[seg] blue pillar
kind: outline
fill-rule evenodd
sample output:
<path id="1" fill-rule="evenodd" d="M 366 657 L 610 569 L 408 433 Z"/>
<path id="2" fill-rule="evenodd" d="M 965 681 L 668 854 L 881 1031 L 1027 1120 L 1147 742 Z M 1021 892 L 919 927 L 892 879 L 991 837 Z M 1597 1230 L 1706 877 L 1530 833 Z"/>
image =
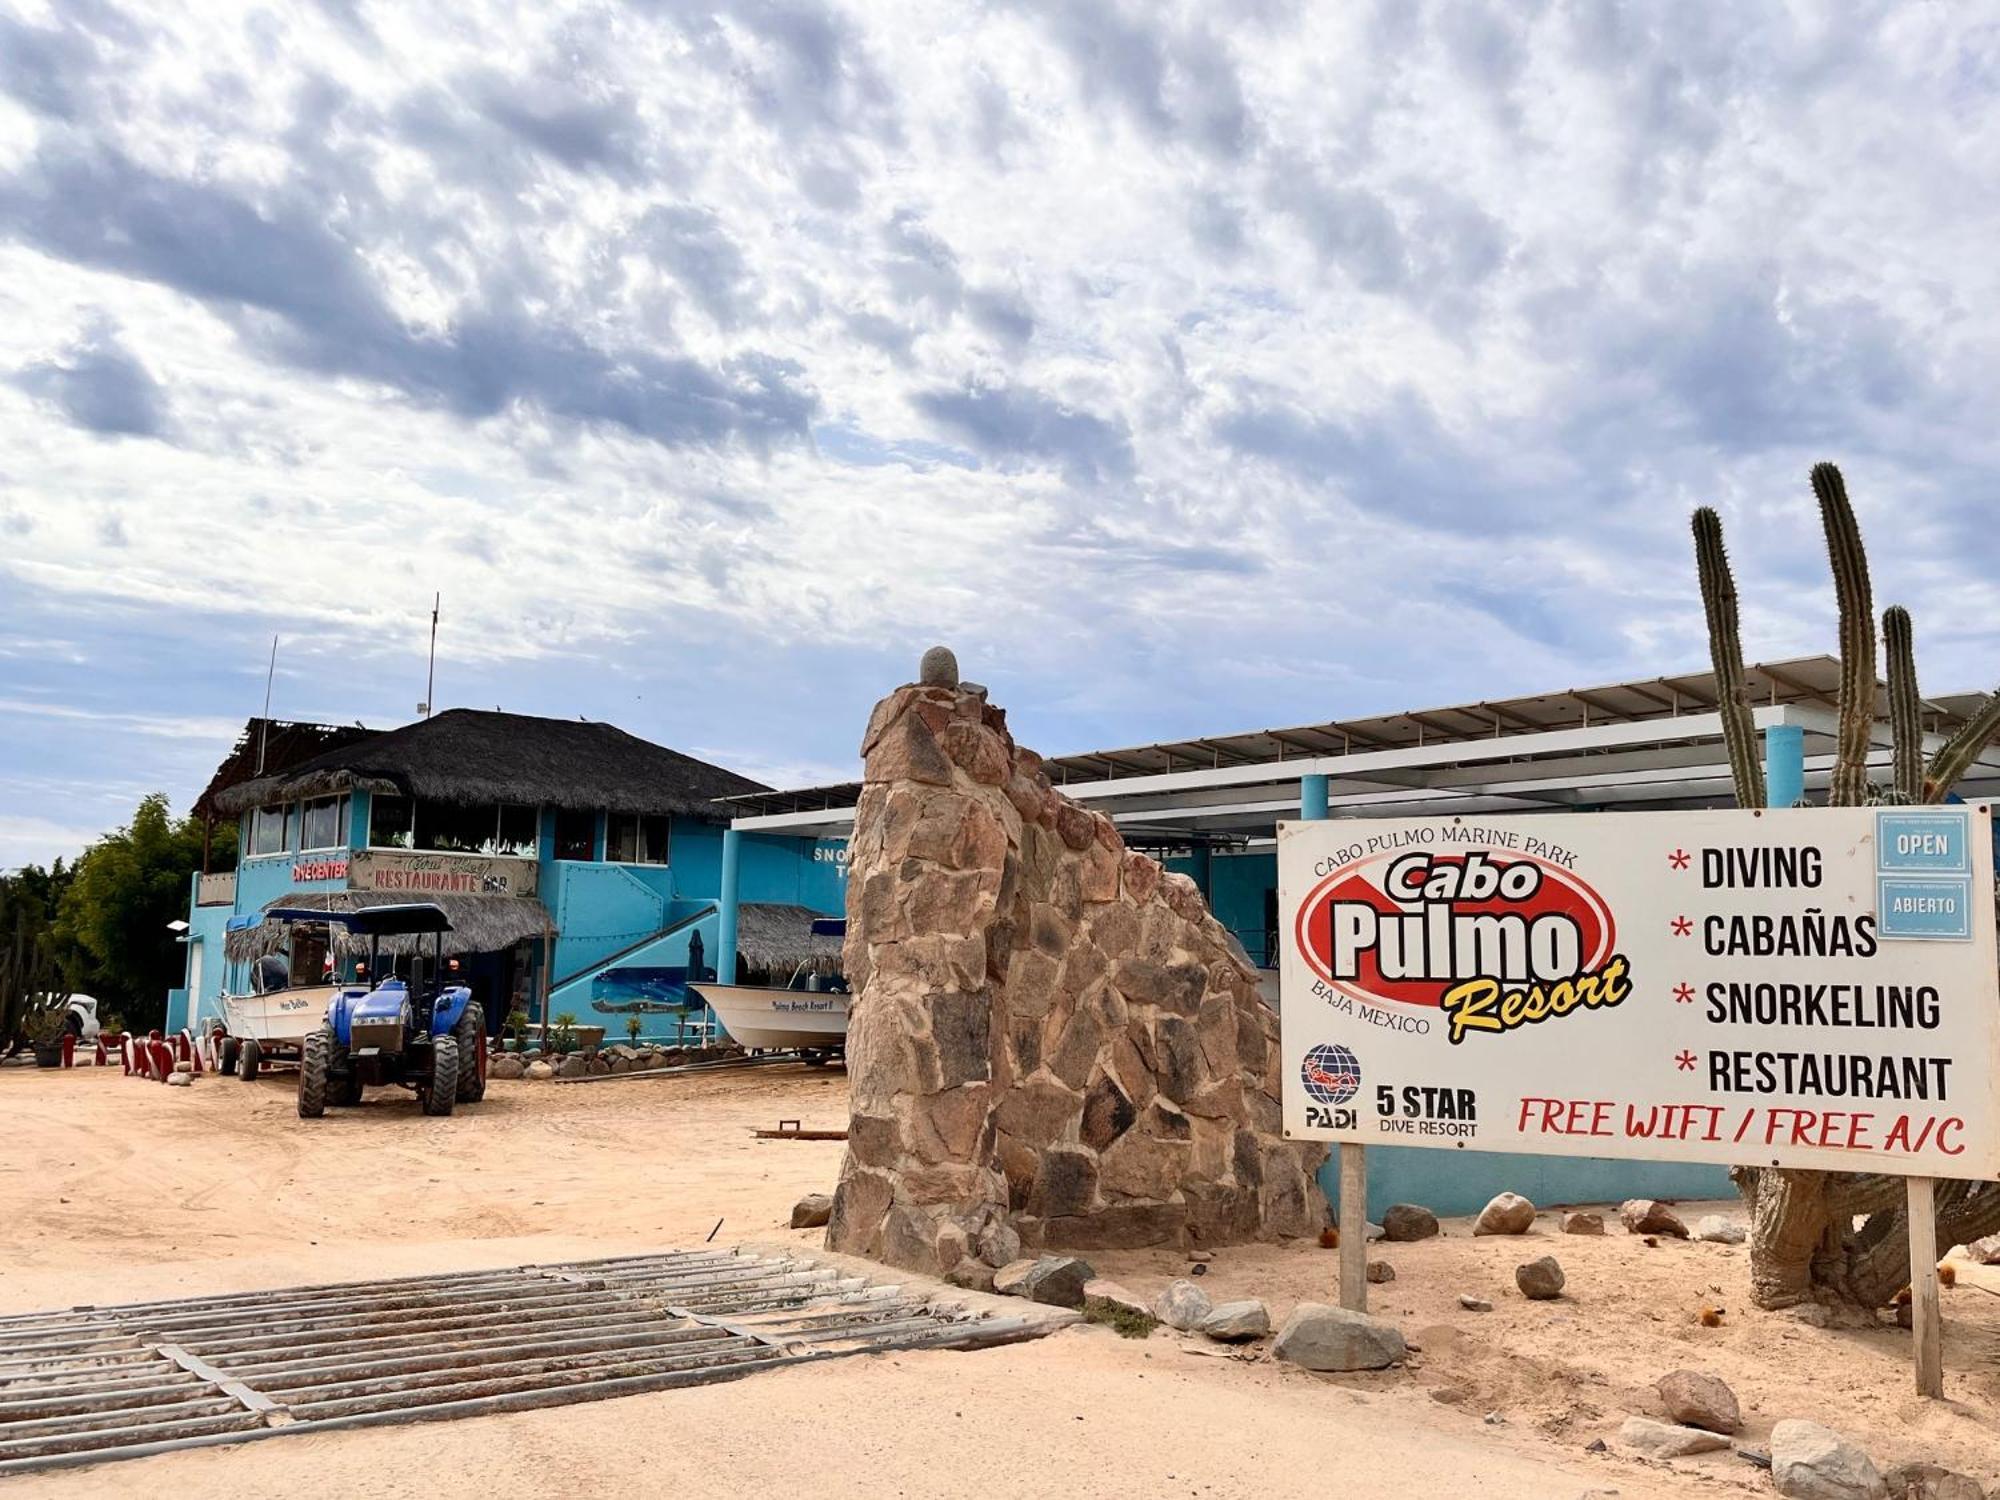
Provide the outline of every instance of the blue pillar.
<path id="1" fill-rule="evenodd" d="M 1789 808 L 1804 795 L 1804 754 L 1802 725 L 1774 725 L 1765 730 L 1765 772 L 1767 787 L 1766 805 L 1771 808 Z"/>
<path id="2" fill-rule="evenodd" d="M 738 867 L 741 836 L 738 830 L 729 827 L 723 832 L 720 878 L 718 938 L 714 964 L 718 984 L 729 985 L 736 983 L 738 916 Z"/>
<path id="3" fill-rule="evenodd" d="M 1328 777 L 1323 774 L 1310 774 L 1301 777 L 1301 819 L 1308 821 L 1326 820 L 1328 816 Z"/>

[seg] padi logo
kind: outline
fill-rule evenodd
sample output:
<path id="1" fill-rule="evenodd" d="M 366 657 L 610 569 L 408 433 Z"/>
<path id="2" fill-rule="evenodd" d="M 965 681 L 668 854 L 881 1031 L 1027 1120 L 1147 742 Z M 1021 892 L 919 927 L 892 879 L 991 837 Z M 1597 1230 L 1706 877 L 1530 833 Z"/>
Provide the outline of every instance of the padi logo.
<path id="1" fill-rule="evenodd" d="M 1337 990 L 1368 1004 L 1438 1008 L 1448 1023 L 1448 1042 L 1458 1044 L 1474 1032 L 1500 1034 L 1588 1008 L 1616 1006 L 1631 992 L 1627 958 L 1615 951 L 1615 927 L 1605 902 L 1583 879 L 1553 861 L 1477 847 L 1460 852 L 1388 852 L 1349 857 L 1317 884 L 1299 908 L 1296 936 L 1300 953 L 1316 975 Z"/>
<path id="2" fill-rule="evenodd" d="M 1300 1064 L 1301 1081 L 1309 1100 L 1305 1114 L 1309 1128 L 1334 1129 L 1353 1129 L 1356 1123 L 1355 1111 L 1346 1107 L 1358 1092 L 1361 1084 L 1361 1068 L 1357 1057 L 1349 1047 L 1333 1043 L 1321 1043 L 1310 1048 Z"/>

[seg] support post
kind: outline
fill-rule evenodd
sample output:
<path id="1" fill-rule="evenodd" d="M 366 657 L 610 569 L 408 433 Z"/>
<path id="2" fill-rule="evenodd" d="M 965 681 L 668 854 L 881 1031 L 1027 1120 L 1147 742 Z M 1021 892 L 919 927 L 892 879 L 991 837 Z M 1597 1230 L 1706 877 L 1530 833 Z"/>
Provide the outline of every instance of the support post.
<path id="1" fill-rule="evenodd" d="M 1941 1295 L 1937 1268 L 1935 1180 L 1927 1177 L 1908 1177 L 1906 1181 L 1916 1385 L 1919 1396 L 1942 1400 L 1943 1394 Z"/>
<path id="2" fill-rule="evenodd" d="M 1207 843 L 1196 843 L 1191 850 L 1191 874 L 1205 902 L 1209 902 L 1212 908 L 1212 849 Z"/>
<path id="3" fill-rule="evenodd" d="M 717 984 L 730 985 L 736 983 L 738 920 L 738 868 L 741 836 L 738 830 L 729 827 L 723 833 L 720 880 L 718 938 L 714 963 Z"/>
<path id="4" fill-rule="evenodd" d="M 1764 731 L 1765 757 L 1766 806 L 1775 809 L 1792 807 L 1804 794 L 1804 729 L 1797 725 L 1772 725 Z"/>
<path id="5" fill-rule="evenodd" d="M 1366 1312 L 1368 1297 L 1366 1277 L 1366 1217 L 1367 1183 L 1365 1148 L 1359 1143 L 1338 1144 L 1339 1180 L 1338 1228 L 1339 1232 L 1339 1305 L 1351 1311 Z M 1301 778 L 1301 821 L 1324 821 L 1329 815 L 1328 776 L 1310 773 Z"/>

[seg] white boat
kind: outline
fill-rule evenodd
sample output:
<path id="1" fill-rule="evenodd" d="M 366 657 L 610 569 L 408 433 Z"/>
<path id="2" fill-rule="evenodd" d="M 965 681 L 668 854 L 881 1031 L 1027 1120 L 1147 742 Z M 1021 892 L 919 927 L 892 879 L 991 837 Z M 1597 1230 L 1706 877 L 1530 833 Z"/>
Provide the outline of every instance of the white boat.
<path id="1" fill-rule="evenodd" d="M 296 1046 L 321 1025 L 334 998 L 340 993 L 340 985 L 321 985 L 247 994 L 223 994 L 221 1000 L 228 1036 L 235 1041 L 255 1040 L 266 1051 L 275 1046 Z"/>
<path id="2" fill-rule="evenodd" d="M 848 995 L 840 992 L 698 982 L 688 987 L 710 1007 L 722 1028 L 746 1050 L 795 1050 L 821 1053 L 844 1049 L 848 1023 Z"/>

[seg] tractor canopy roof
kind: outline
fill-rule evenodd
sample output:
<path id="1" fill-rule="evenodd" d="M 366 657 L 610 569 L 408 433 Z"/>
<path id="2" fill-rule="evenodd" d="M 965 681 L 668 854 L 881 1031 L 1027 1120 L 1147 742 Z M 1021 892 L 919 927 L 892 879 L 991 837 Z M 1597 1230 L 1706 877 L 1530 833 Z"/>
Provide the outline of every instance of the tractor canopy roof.
<path id="1" fill-rule="evenodd" d="M 435 903 L 421 902 L 371 906 L 349 911 L 334 911 L 297 907 L 277 907 L 266 910 L 262 919 L 267 922 L 300 922 L 333 924 L 362 935 L 387 936 L 453 931 L 452 923 L 443 909 Z"/>

